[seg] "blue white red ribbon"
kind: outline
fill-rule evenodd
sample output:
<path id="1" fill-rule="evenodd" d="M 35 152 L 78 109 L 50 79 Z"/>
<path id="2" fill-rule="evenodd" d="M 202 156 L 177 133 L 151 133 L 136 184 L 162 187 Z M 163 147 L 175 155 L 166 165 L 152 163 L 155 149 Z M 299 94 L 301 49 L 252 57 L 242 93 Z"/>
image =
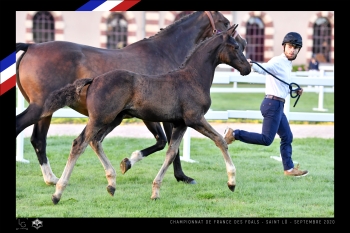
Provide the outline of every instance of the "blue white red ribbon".
<path id="1" fill-rule="evenodd" d="M 102 1 L 98 0 L 96 1 L 90 1 L 82 6 L 83 7 L 78 8 L 77 11 L 125 11 L 137 3 L 141 1 L 139 0 L 134 0 L 114 1 Z"/>
<path id="2" fill-rule="evenodd" d="M 3 94 L 16 85 L 16 59 L 16 53 L 14 52 L 8 56 L 0 62 L 1 71 L 0 78 L 0 95 L 2 95 Z"/>

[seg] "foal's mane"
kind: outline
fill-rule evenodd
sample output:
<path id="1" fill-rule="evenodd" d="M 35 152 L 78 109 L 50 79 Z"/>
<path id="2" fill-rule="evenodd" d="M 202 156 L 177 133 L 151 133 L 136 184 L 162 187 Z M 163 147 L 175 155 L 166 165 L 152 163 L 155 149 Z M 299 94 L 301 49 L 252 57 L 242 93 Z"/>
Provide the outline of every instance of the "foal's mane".
<path id="1" fill-rule="evenodd" d="M 225 31 L 223 32 L 217 33 L 217 34 L 210 37 L 205 38 L 205 39 L 194 46 L 195 47 L 191 49 L 186 56 L 184 62 L 180 65 L 179 69 L 184 68 L 187 62 L 191 57 L 196 50 L 204 44 L 206 44 L 207 41 L 212 40 L 213 40 L 219 36 L 223 35 L 223 34 L 228 32 L 226 31 Z M 236 28 L 232 31 L 232 35 L 235 32 Z M 237 25 L 236 26 L 237 28 Z"/>
<path id="2" fill-rule="evenodd" d="M 154 37 L 160 36 L 167 31 L 173 27 L 174 27 L 181 23 L 188 18 L 193 16 L 195 14 L 200 12 L 202 11 L 196 11 L 194 12 L 193 12 L 182 17 L 171 24 L 169 25 L 165 28 L 164 29 L 162 28 L 154 35 L 149 37 L 148 39 L 150 39 Z M 145 39 L 147 39 L 146 37 Z"/>
<path id="3" fill-rule="evenodd" d="M 220 32 L 222 33 L 219 33 L 211 37 L 208 37 L 204 39 L 204 40 L 199 43 L 195 45 L 195 47 L 190 50 L 186 56 L 184 62 L 177 68 L 179 69 L 184 68 L 186 64 L 196 50 L 202 46 L 204 45 L 202 44 L 206 44 L 207 41 L 212 40 L 213 40 L 219 36 L 220 36 L 225 32 Z"/>

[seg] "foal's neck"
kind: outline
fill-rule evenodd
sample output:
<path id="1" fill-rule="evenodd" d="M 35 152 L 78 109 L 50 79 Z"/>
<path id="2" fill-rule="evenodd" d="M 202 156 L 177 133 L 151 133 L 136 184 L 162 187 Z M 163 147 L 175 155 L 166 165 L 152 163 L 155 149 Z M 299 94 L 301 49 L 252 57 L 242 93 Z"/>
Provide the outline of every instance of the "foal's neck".
<path id="1" fill-rule="evenodd" d="M 216 39 L 209 41 L 205 42 L 197 47 L 188 58 L 180 68 L 187 70 L 191 75 L 193 80 L 196 80 L 197 84 L 202 86 L 205 91 L 210 91 L 211 86 L 213 81 L 216 67 L 221 63 L 219 59 L 219 53 L 221 44 Z"/>

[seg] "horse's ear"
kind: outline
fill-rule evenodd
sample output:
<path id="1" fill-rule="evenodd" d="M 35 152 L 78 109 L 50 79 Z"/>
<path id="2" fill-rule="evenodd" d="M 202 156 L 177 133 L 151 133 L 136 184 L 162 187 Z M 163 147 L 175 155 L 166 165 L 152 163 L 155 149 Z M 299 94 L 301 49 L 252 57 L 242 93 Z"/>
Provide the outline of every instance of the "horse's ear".
<path id="1" fill-rule="evenodd" d="M 232 26 L 227 29 L 228 34 L 232 36 L 233 35 L 235 31 L 238 26 L 238 24 L 233 24 Z"/>
<path id="2" fill-rule="evenodd" d="M 234 24 L 233 27 L 233 31 L 232 29 L 231 36 L 233 37 L 235 33 L 236 29 L 238 26 L 238 24 Z"/>

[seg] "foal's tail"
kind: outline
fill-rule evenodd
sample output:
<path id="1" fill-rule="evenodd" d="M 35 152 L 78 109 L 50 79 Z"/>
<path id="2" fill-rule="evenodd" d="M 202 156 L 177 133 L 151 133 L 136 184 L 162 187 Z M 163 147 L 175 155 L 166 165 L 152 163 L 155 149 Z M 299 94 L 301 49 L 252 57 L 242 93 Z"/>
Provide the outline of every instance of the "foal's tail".
<path id="1" fill-rule="evenodd" d="M 51 93 L 45 101 L 43 111 L 41 117 L 45 117 L 53 114 L 57 110 L 66 106 L 75 105 L 73 104 L 80 100 L 80 93 L 83 87 L 87 85 L 92 83 L 93 79 L 91 78 L 88 78 L 84 79 L 80 79 L 71 84 L 69 84 L 62 88 Z"/>

